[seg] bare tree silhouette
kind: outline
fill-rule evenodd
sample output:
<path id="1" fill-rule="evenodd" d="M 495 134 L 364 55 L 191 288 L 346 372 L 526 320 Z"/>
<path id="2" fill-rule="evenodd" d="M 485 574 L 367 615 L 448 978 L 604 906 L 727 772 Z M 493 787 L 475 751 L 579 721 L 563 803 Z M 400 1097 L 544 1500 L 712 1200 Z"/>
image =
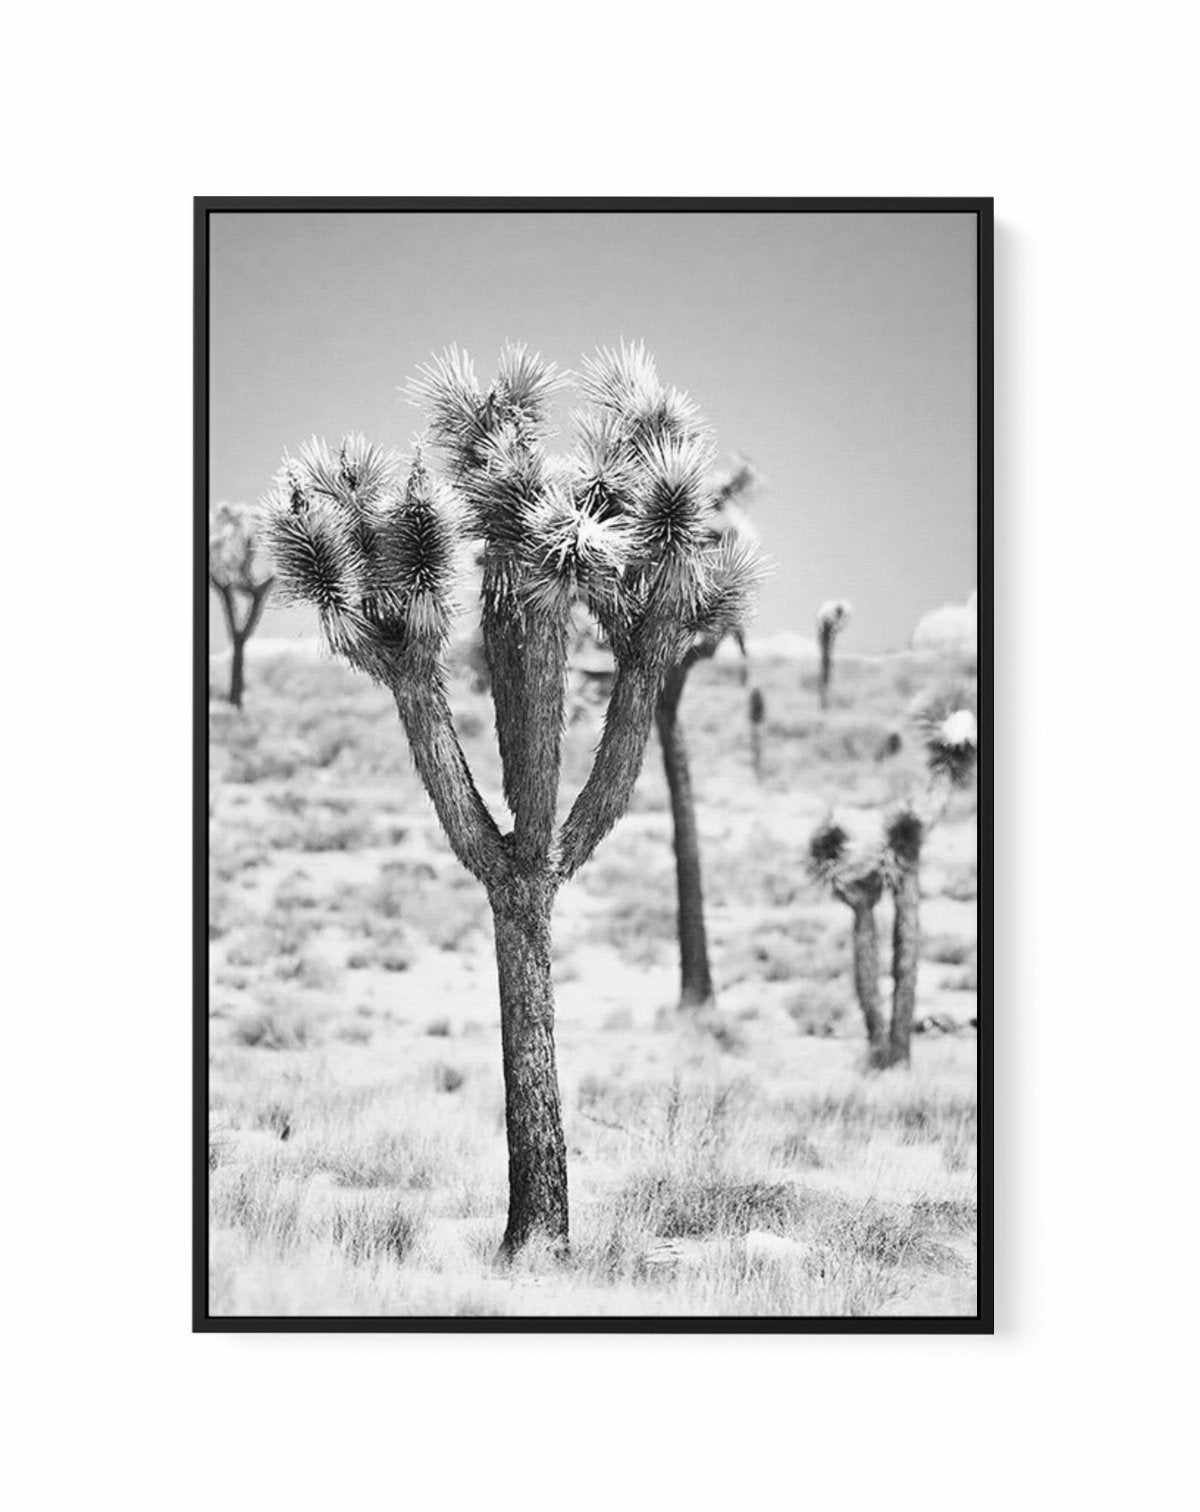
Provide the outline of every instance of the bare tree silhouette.
<path id="1" fill-rule="evenodd" d="M 228 700 L 237 708 L 241 707 L 244 690 L 244 655 L 246 643 L 256 628 L 273 584 L 273 578 L 262 574 L 257 562 L 257 511 L 251 506 L 240 503 L 218 502 L 209 512 L 209 578 L 220 599 L 231 646 L 231 668 Z"/>

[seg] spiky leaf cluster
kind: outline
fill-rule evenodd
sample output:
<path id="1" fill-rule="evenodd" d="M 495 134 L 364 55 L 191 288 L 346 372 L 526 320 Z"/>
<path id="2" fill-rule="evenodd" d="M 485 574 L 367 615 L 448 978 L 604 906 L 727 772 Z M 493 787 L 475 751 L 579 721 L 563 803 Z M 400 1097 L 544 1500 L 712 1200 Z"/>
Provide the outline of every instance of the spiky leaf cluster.
<path id="1" fill-rule="evenodd" d="M 701 557 L 702 571 L 695 609 L 688 622 L 690 630 L 696 637 L 718 641 L 740 629 L 750 616 L 755 593 L 767 570 L 766 565 L 754 545 L 727 535 L 714 545 L 707 546 Z"/>
<path id="2" fill-rule="evenodd" d="M 642 343 L 622 344 L 616 350 L 604 348 L 583 362 L 580 376 L 583 392 L 592 404 L 617 420 L 624 442 L 638 452 L 666 440 L 684 441 L 698 439 L 708 433 L 694 401 L 682 390 L 662 384 L 653 358 Z"/>
<path id="3" fill-rule="evenodd" d="M 662 384 L 652 357 L 640 343 L 602 350 L 582 365 L 582 388 L 594 407 L 581 423 L 577 465 L 576 498 L 581 507 L 601 517 L 625 520 L 629 529 L 630 558 L 616 612 L 595 604 L 595 612 L 618 653 L 635 637 L 638 625 L 656 614 L 677 615 L 683 625 L 683 647 L 689 638 L 718 639 L 743 624 L 762 569 L 750 535 L 722 511 L 751 485 L 755 475 L 747 463 L 714 481 L 712 439 L 692 400 L 680 390 Z"/>
<path id="4" fill-rule="evenodd" d="M 640 346 L 600 353 L 585 365 L 582 386 L 591 406 L 575 418 L 577 443 L 569 455 L 555 459 L 544 448 L 553 397 L 565 378 L 553 365 L 520 345 L 502 351 L 495 378 L 484 386 L 468 356 L 454 347 L 421 368 L 406 392 L 425 409 L 428 435 L 447 465 L 453 488 L 440 484 L 420 455 L 404 480 L 398 457 L 354 435 L 333 447 L 315 439 L 284 463 L 264 512 L 265 529 L 285 592 L 315 605 L 332 647 L 371 669 L 373 652 L 413 639 L 437 645 L 448 635 L 457 539 L 468 536 L 482 543 L 482 593 L 493 615 L 548 616 L 563 626 L 574 607 L 584 606 L 602 626 L 619 660 L 652 645 L 655 660 L 667 664 L 682 655 L 691 637 L 721 637 L 742 624 L 761 569 L 753 548 L 717 517 L 719 498 L 727 501 L 749 484 L 746 467 L 714 484 L 711 441 L 690 398 L 660 382 L 650 355 Z"/>
<path id="5" fill-rule="evenodd" d="M 211 508 L 209 516 L 209 550 L 208 561 L 210 578 L 217 587 L 254 593 L 270 580 L 257 558 L 258 548 L 257 512 L 252 505 L 221 500 Z"/>
<path id="6" fill-rule="evenodd" d="M 884 845 L 883 858 L 886 873 L 891 881 L 903 871 L 913 868 L 919 861 L 926 831 L 926 823 L 912 803 L 905 803 L 886 817 L 884 828 Z"/>
<path id="7" fill-rule="evenodd" d="M 442 645 L 449 635 L 453 611 L 453 589 L 458 567 L 459 528 L 454 506 L 418 455 L 412 464 L 402 498 L 380 514 L 376 528 L 376 544 L 364 602 L 365 613 L 386 640 L 402 641 L 406 635 L 427 643 Z"/>
<path id="8" fill-rule="evenodd" d="M 847 857 L 850 841 L 848 831 L 829 816 L 819 825 L 810 838 L 808 851 L 807 868 L 810 877 L 823 885 L 829 885 Z"/>
<path id="9" fill-rule="evenodd" d="M 874 906 L 882 889 L 884 878 L 884 861 L 879 847 L 856 844 L 847 829 L 828 815 L 810 836 L 806 870 L 812 880 L 852 907 Z"/>
<path id="10" fill-rule="evenodd" d="M 617 607 L 630 551 L 628 531 L 620 518 L 601 518 L 578 507 L 569 490 L 558 485 L 548 489 L 538 505 L 529 513 L 524 554 L 527 566 L 522 587 L 525 602 L 536 611 L 564 617 L 574 605 L 585 604 L 602 613 L 613 613 Z"/>
<path id="11" fill-rule="evenodd" d="M 430 436 L 441 449 L 457 476 L 487 465 L 486 452 L 498 434 L 511 427 L 531 441 L 544 431 L 553 395 L 566 381 L 555 365 L 521 345 L 510 344 L 502 350 L 495 379 L 485 390 L 481 385 L 470 357 L 455 346 L 420 367 L 405 389 L 408 399 L 425 411 Z"/>
<path id="12" fill-rule="evenodd" d="M 450 502 L 428 472 L 419 454 L 402 482 L 399 457 L 352 435 L 334 449 L 315 439 L 294 458 L 285 458 L 273 490 L 262 506 L 263 532 L 286 597 L 314 605 L 331 649 L 376 672 L 378 648 L 411 640 L 440 645 L 449 633 L 457 528 Z"/>
<path id="13" fill-rule="evenodd" d="M 848 601 L 843 599 L 833 599 L 821 604 L 817 614 L 817 624 L 819 633 L 823 636 L 835 636 L 843 629 L 852 612 L 852 607 Z"/>
<path id="14" fill-rule="evenodd" d="M 554 460 L 543 448 L 550 400 L 563 379 L 553 365 L 517 346 L 504 351 L 493 383 L 483 387 L 468 356 L 454 348 L 423 367 L 408 387 L 409 398 L 423 406 L 430 435 L 446 457 L 466 506 L 465 529 L 483 543 L 483 592 L 491 608 L 561 617 L 574 604 L 584 604 L 600 623 L 619 657 L 631 654 L 648 625 L 673 626 L 678 635 L 667 659 L 681 653 L 690 635 L 723 635 L 743 618 L 758 575 L 751 550 L 724 538 L 730 533 L 716 524 L 711 441 L 690 398 L 662 384 L 649 354 L 640 345 L 600 352 L 584 363 L 580 386 L 591 405 L 573 417 L 577 442 L 568 457 Z M 743 468 L 725 482 L 725 498 L 745 488 L 749 473 Z"/>
<path id="15" fill-rule="evenodd" d="M 913 712 L 913 720 L 924 742 L 927 766 L 933 776 L 943 778 L 956 788 L 968 786 L 975 772 L 978 756 L 978 731 L 974 709 L 975 699 L 972 690 L 964 686 L 942 688 L 917 704 Z"/>

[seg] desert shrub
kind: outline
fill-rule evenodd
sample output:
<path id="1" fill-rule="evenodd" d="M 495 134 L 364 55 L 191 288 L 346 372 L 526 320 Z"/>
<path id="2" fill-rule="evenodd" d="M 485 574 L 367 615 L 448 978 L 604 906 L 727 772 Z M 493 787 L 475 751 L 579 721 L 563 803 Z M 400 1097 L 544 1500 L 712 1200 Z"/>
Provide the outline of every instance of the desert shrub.
<path id="1" fill-rule="evenodd" d="M 471 935 L 485 926 L 488 919 L 487 896 L 471 876 L 455 869 L 442 872 L 425 859 L 402 858 L 383 864 L 377 882 L 360 896 L 363 928 L 369 932 L 393 928 L 397 919 L 441 950 L 455 950 L 463 947 Z"/>
<path id="2" fill-rule="evenodd" d="M 686 1083 L 677 1076 L 669 1083 L 658 1081 L 639 1082 L 588 1075 L 579 1080 L 576 1105 L 585 1118 L 601 1126 L 638 1138 L 661 1162 L 682 1168 L 701 1166 L 709 1168 L 722 1157 L 737 1130 L 751 1114 L 756 1101 L 753 1085 L 746 1077 L 715 1083 Z"/>
<path id="3" fill-rule="evenodd" d="M 824 1161 L 817 1147 L 805 1133 L 797 1131 L 789 1135 L 776 1147 L 775 1158 L 785 1164 L 808 1169 L 819 1169 L 824 1165 Z"/>
<path id="4" fill-rule="evenodd" d="M 950 965 L 961 965 L 971 960 L 975 953 L 975 945 L 970 941 L 958 936 L 943 935 L 925 936 L 922 942 L 922 954 L 927 960 Z"/>
<path id="5" fill-rule="evenodd" d="M 443 1063 L 438 1063 L 433 1069 L 433 1078 L 435 1089 L 440 1092 L 451 1093 L 458 1091 L 463 1085 L 466 1079 L 464 1073 L 457 1068 Z"/>
<path id="6" fill-rule="evenodd" d="M 847 1255 L 890 1268 L 954 1269 L 959 1263 L 952 1250 L 932 1237 L 934 1226 L 931 1212 L 916 1206 L 882 1203 L 871 1199 L 858 1205 L 839 1197 L 829 1197 L 817 1209 L 811 1231 L 812 1252 L 806 1264 L 819 1273 L 831 1264 L 836 1266 Z"/>
<path id="7" fill-rule="evenodd" d="M 450 1019 L 443 1017 L 439 1017 L 428 1022 L 425 1028 L 425 1034 L 432 1037 L 450 1037 L 452 1033 Z"/>
<path id="8" fill-rule="evenodd" d="M 699 1237 L 712 1234 L 741 1236 L 755 1228 L 782 1232 L 796 1225 L 806 1208 L 804 1191 L 790 1184 L 759 1181 L 740 1181 L 728 1178 L 705 1179 L 669 1173 L 653 1173 L 634 1178 L 619 1192 L 616 1207 L 622 1217 L 633 1217 L 657 1238 Z"/>
<path id="9" fill-rule="evenodd" d="M 302 870 L 294 870 L 283 879 L 275 891 L 273 899 L 273 910 L 281 914 L 285 914 L 292 910 L 308 911 L 321 907 L 323 900 L 313 885 L 308 873 Z"/>
<path id="10" fill-rule="evenodd" d="M 361 1143 L 345 1143 L 336 1147 L 315 1148 L 310 1154 L 312 1170 L 326 1172 L 341 1185 L 355 1188 L 400 1187 L 425 1190 L 434 1186 L 447 1175 L 446 1152 L 431 1140 L 411 1131 L 396 1131 L 379 1131 Z"/>
<path id="11" fill-rule="evenodd" d="M 351 1023 L 339 1027 L 336 1033 L 336 1037 L 339 1041 L 349 1044 L 365 1045 L 373 1039 L 373 1032 L 367 1025 L 360 1023 Z"/>
<path id="12" fill-rule="evenodd" d="M 936 1143 L 947 1134 L 961 1128 L 974 1137 L 977 1127 L 977 1105 L 973 1095 L 925 1086 L 882 1087 L 878 1090 L 871 1083 L 856 1083 L 841 1091 L 833 1089 L 815 1092 L 807 1096 L 782 1099 L 776 1106 L 779 1116 L 790 1118 L 801 1128 L 823 1127 L 839 1135 L 866 1138 L 876 1132 L 891 1132 L 916 1142 Z"/>
<path id="13" fill-rule="evenodd" d="M 232 1227 L 242 1232 L 251 1244 L 282 1252 L 294 1246 L 302 1232 L 302 1195 L 297 1182 L 283 1178 L 283 1169 L 273 1161 L 246 1167 L 217 1171 L 211 1183 L 211 1220 L 214 1227 Z"/>
<path id="14" fill-rule="evenodd" d="M 226 954 L 226 962 L 233 967 L 260 967 L 290 956 L 296 956 L 313 932 L 313 926 L 307 922 L 299 923 L 286 916 L 273 916 L 270 920 L 245 930 L 237 941 L 230 946 Z"/>
<path id="15" fill-rule="evenodd" d="M 333 1243 L 355 1263 L 370 1263 L 380 1259 L 403 1261 L 412 1250 L 422 1230 L 421 1220 L 416 1214 L 398 1203 L 378 1204 L 364 1200 L 337 1210 L 333 1215 L 332 1235 Z"/>
<path id="16" fill-rule="evenodd" d="M 965 1125 L 960 1125 L 953 1128 L 943 1136 L 940 1143 L 943 1162 L 947 1171 L 956 1172 L 968 1169 L 975 1163 L 977 1156 L 976 1136 L 974 1129 Z"/>
<path id="17" fill-rule="evenodd" d="M 913 1205 L 914 1219 L 922 1224 L 928 1231 L 967 1234 L 976 1232 L 978 1224 L 978 1207 L 975 1200 L 968 1198 L 944 1198 L 940 1199 L 920 1198 Z"/>
<path id="18" fill-rule="evenodd" d="M 784 1008 L 801 1034 L 814 1037 L 830 1037 L 836 1035 L 850 1011 L 844 987 L 827 981 L 808 985 L 785 1001 Z"/>
<path id="19" fill-rule="evenodd" d="M 366 815 L 348 816 L 310 806 L 298 815 L 269 824 L 263 832 L 266 843 L 275 851 L 297 851 L 311 853 L 347 851 L 369 847 L 375 838 L 371 821 Z"/>
<path id="20" fill-rule="evenodd" d="M 224 781 L 237 785 L 251 785 L 261 782 L 290 780 L 306 768 L 307 752 L 297 741 L 289 741 L 277 749 L 262 746 L 240 747 L 235 746 L 229 750 L 227 763 L 222 774 Z"/>
<path id="21" fill-rule="evenodd" d="M 274 974 L 277 979 L 292 982 L 306 990 L 327 990 L 337 982 L 338 973 L 328 962 L 318 956 L 306 956 L 284 957 L 275 966 Z"/>
<path id="22" fill-rule="evenodd" d="M 306 1019 L 296 1015 L 285 1017 L 270 1010 L 242 1017 L 231 1029 L 234 1042 L 247 1047 L 274 1050 L 297 1050 L 311 1047 L 318 1042 L 312 1024 Z"/>
<path id="23" fill-rule="evenodd" d="M 282 1142 L 288 1140 L 293 1132 L 293 1109 L 283 1102 L 273 1101 L 264 1106 L 254 1117 L 253 1124 L 255 1128 L 268 1130 L 276 1134 Z"/>
<path id="24" fill-rule="evenodd" d="M 652 966 L 672 947 L 676 928 L 676 906 L 668 883 L 659 866 L 659 875 L 643 873 L 640 882 L 623 895 L 616 897 L 605 911 L 603 920 L 597 920 L 595 939 L 612 944 L 623 959 L 636 966 Z"/>

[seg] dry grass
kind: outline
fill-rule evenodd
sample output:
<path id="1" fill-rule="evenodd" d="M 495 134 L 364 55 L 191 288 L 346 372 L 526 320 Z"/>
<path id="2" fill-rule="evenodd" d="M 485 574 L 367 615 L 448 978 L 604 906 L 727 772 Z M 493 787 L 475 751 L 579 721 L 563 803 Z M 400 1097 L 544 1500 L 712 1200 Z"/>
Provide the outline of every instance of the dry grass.
<path id="1" fill-rule="evenodd" d="M 973 1312 L 976 1168 L 975 1043 L 970 1032 L 920 1037 L 911 1073 L 867 1074 L 849 974 L 848 914 L 805 880 L 806 835 L 831 800 L 874 816 L 912 779 L 919 754 L 908 746 L 881 764 L 876 751 L 936 670 L 916 660 L 855 662 L 839 665 L 841 706 L 820 720 L 804 676 L 788 663 L 760 668 L 768 709 L 763 782 L 752 779 L 742 687 L 722 663 L 696 669 L 684 703 L 707 866 L 710 941 L 721 1006 L 701 1024 L 676 1015 L 669 824 L 658 752 L 652 746 L 633 809 L 559 903 L 555 947 L 560 1066 L 570 1164 L 573 1237 L 565 1260 L 531 1250 L 510 1268 L 495 1263 L 505 1217 L 506 1164 L 494 964 L 485 898 L 453 860 L 419 788 L 394 713 L 384 695 L 333 664 L 284 659 L 254 666 L 244 714 L 212 705 L 211 1082 L 211 1306 L 219 1314 L 857 1315 Z M 974 1014 L 974 805 L 966 797 L 930 844 L 919 1018 L 963 1022 Z M 503 813 L 488 705 L 461 680 L 452 688 L 470 758 L 494 812 Z M 567 733 L 564 804 L 583 779 L 598 730 L 585 721 Z"/>

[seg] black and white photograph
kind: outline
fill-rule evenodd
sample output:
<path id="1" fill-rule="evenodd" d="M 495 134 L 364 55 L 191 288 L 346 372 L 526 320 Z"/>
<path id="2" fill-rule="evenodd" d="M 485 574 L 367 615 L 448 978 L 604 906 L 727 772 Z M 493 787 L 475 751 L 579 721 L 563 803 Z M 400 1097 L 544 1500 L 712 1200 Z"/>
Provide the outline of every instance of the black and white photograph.
<path id="1" fill-rule="evenodd" d="M 990 917 L 991 201 L 200 201 L 196 202 L 197 903 L 195 1328 L 408 1327 L 991 1331 Z"/>
<path id="2" fill-rule="evenodd" d="M 1195 428 L 1194 53 L 1180 7 L 766 6 L 288 6 L 269 0 L 192 11 L 118 2 L 14 13 L 5 326 L 9 411 L 5 676 L 5 1358 L 12 1383 L 6 1503 L 73 1512 L 107 1495 L 130 1512 L 329 1512 L 330 1507 L 683 1512 L 815 1502 L 845 1512 L 1111 1504 L 1168 1511 L 1188 1496 L 1197 1027 L 1189 947 L 1195 933 Z"/>

